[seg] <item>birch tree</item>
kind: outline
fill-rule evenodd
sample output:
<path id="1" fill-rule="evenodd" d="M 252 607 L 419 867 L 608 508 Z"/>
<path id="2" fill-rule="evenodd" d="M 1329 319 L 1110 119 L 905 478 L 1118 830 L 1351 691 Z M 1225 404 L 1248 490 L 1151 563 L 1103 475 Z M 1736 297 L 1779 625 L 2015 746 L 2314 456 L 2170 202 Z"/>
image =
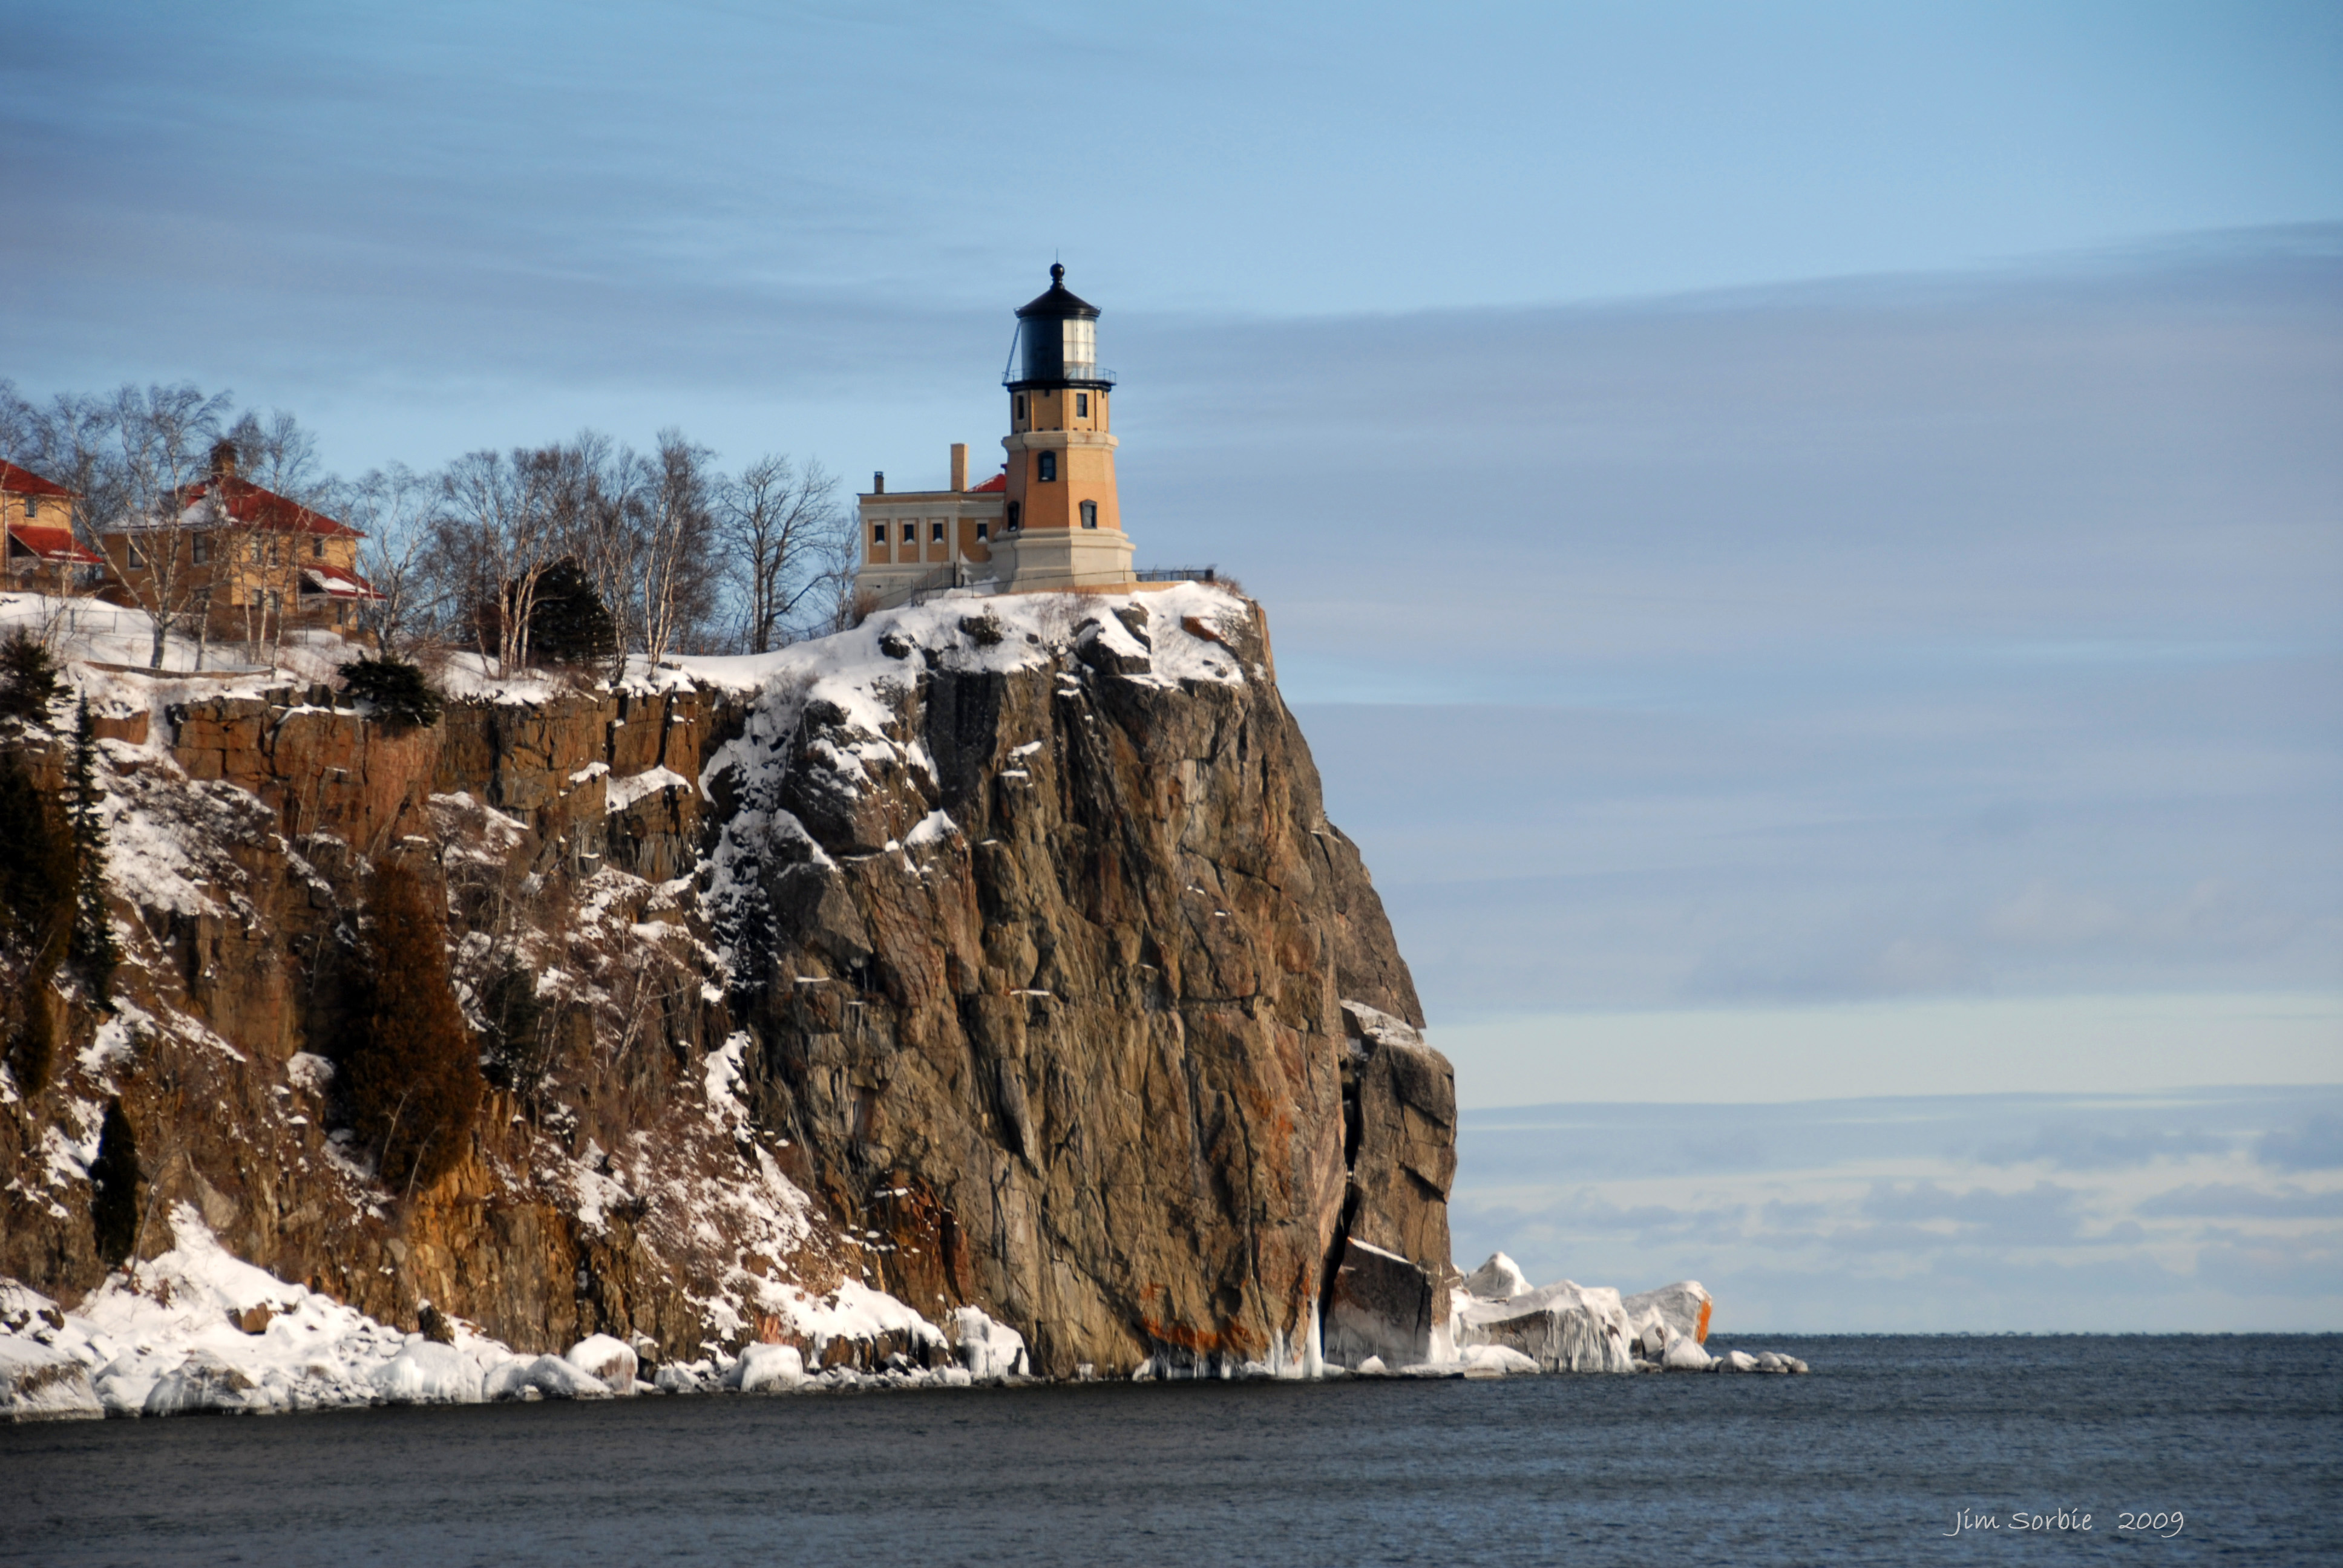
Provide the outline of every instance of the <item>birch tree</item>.
<path id="1" fill-rule="evenodd" d="M 393 658 L 409 649 L 419 634 L 437 621 L 443 603 L 426 568 L 434 499 L 440 487 L 437 475 L 417 475 L 396 461 L 387 468 L 372 470 L 347 487 L 341 503 L 352 525 L 366 535 L 358 548 L 359 574 L 370 582 L 378 598 L 360 602 L 357 617 L 360 628 L 373 634 L 381 655 Z"/>
<path id="2" fill-rule="evenodd" d="M 150 668 L 163 668 L 169 628 L 191 611 L 202 615 L 209 588 L 193 558 L 193 528 L 216 527 L 216 517 L 192 518 L 183 498 L 187 487 L 202 477 L 229 400 L 225 394 L 206 395 L 190 383 L 174 387 L 126 385 L 114 395 L 108 416 L 124 527 L 130 532 L 125 548 L 136 558 L 119 565 L 141 565 L 152 622 Z M 216 490 L 206 498 L 205 510 L 216 508 Z"/>
<path id="3" fill-rule="evenodd" d="M 753 462 L 720 488 L 716 506 L 716 538 L 726 577 L 738 598 L 741 639 L 749 653 L 769 652 L 785 638 L 788 618 L 837 571 L 850 544 L 848 519 L 836 501 L 836 481 L 817 460 L 799 469 L 786 455 L 769 453 Z"/>
<path id="4" fill-rule="evenodd" d="M 477 451 L 457 459 L 440 477 L 439 506 L 432 524 L 434 565 L 443 585 L 468 614 L 478 649 L 504 677 L 528 666 L 529 624 L 539 582 L 563 552 L 551 505 L 560 464 L 558 448 L 516 449 L 508 457 L 492 450 Z"/>
<path id="5" fill-rule="evenodd" d="M 641 589 L 643 651 L 654 668 L 706 617 L 712 578 L 709 556 L 713 523 L 712 450 L 688 441 L 679 431 L 671 427 L 661 432 L 641 507 Z"/>

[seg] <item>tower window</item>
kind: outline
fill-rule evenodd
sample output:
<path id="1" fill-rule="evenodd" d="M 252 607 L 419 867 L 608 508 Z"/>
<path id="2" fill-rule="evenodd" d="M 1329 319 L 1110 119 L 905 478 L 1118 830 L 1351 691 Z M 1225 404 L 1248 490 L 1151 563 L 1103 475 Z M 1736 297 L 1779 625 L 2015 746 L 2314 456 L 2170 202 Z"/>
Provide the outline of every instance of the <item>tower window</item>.
<path id="1" fill-rule="evenodd" d="M 1086 392 L 1077 392 L 1076 397 L 1076 417 L 1088 417 L 1090 411 L 1090 395 Z"/>
<path id="2" fill-rule="evenodd" d="M 1097 514 L 1097 502 L 1086 499 L 1080 504 L 1081 522 L 1084 529 L 1096 529 L 1098 526 Z"/>
<path id="3" fill-rule="evenodd" d="M 906 545 L 915 544 L 917 538 L 917 527 L 916 523 L 907 521 L 901 525 L 901 542 Z"/>
<path id="4" fill-rule="evenodd" d="M 940 544 L 945 542 L 946 535 L 946 525 L 941 519 L 935 519 L 930 521 L 930 542 Z"/>
<path id="5" fill-rule="evenodd" d="M 1057 480 L 1057 454 L 1052 451 L 1044 451 L 1036 455 L 1037 480 L 1043 482 L 1051 482 Z"/>
<path id="6" fill-rule="evenodd" d="M 1021 394 L 1014 396 L 1014 417 L 1021 421 L 1026 417 L 1026 403 L 1025 397 Z"/>
<path id="7" fill-rule="evenodd" d="M 871 543 L 875 546 L 883 547 L 887 542 L 887 530 L 883 522 L 873 526 Z"/>
<path id="8" fill-rule="evenodd" d="M 1021 503 L 1014 501 L 1009 501 L 1006 508 L 1005 529 L 1010 532 L 1019 531 L 1021 528 Z"/>

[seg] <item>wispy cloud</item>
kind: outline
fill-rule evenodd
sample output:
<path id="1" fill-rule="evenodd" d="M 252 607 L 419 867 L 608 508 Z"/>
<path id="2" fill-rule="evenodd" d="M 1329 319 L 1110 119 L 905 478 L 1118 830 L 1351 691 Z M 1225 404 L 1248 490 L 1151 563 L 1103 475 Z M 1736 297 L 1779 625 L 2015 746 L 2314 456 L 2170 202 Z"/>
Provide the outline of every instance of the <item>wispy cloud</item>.
<path id="1" fill-rule="evenodd" d="M 1453 1211 L 1461 1263 L 1506 1249 L 1539 1281 L 1562 1277 L 1639 1289 L 1690 1274 L 1715 1292 L 1725 1330 L 2129 1330 L 2334 1329 L 2343 1322 L 2343 1187 L 2325 1179 L 2273 1181 L 2254 1152 L 2273 1127 L 2328 1117 L 2343 1090 L 2205 1091 L 2153 1096 L 2000 1096 L 1731 1105 L 1536 1107 L 1465 1113 Z"/>

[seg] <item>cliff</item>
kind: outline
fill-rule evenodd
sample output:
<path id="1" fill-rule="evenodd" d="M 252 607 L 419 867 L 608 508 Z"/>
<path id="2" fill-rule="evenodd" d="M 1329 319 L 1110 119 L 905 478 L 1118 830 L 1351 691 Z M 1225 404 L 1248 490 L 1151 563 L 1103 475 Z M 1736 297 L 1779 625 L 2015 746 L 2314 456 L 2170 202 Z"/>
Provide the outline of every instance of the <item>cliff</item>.
<path id="1" fill-rule="evenodd" d="M 687 660 L 612 689 L 476 682 L 434 727 L 394 731 L 315 684 L 275 689 L 77 667 L 103 735 L 96 749 L 122 965 L 110 1013 L 65 970 L 45 981 L 19 943 L 2 953 L 12 1030 L 26 1042 L 0 1082 L 0 1272 L 68 1302 L 100 1283 L 122 1251 L 159 1254 L 183 1202 L 238 1257 L 394 1324 L 437 1311 L 527 1351 L 606 1332 L 663 1359 L 784 1340 L 819 1363 L 933 1354 L 935 1331 L 972 1307 L 1024 1332 L 1038 1371 L 1173 1374 L 1308 1365 L 1322 1316 L 1348 1322 L 1345 1354 L 1418 1355 L 1444 1329 L 1454 1093 L 1355 847 L 1327 821 L 1307 746 L 1276 691 L 1259 612 L 1226 592 L 1185 587 L 1150 595 L 940 601 L 759 660 Z M 344 1061 L 366 961 L 370 890 L 395 862 L 445 898 L 447 960 L 488 1075 L 483 1111 L 445 1171 L 395 1185 L 348 1127 Z M 72 750 L 63 706 L 0 740 L 0 765 L 54 795 Z"/>

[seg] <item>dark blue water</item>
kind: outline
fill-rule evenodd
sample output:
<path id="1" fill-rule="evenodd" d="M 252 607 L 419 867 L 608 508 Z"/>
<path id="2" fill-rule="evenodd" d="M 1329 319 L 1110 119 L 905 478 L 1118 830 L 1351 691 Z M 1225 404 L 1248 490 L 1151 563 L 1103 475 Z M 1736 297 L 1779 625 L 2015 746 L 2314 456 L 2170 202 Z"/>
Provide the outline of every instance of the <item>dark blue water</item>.
<path id="1" fill-rule="evenodd" d="M 1493 1382 L 1123 1385 L 357 1412 L 307 1416 L 86 1422 L 0 1431 L 0 1562 L 89 1563 L 788 1563 L 1503 1564 L 1745 1564 L 1933 1562 L 2343 1563 L 2343 1335 L 2201 1338 L 1750 1338 L 1811 1361 L 1813 1376 L 1555 1377 Z M 2012 1516 L 2061 1512 L 2091 1529 L 2016 1533 Z M 2120 1532 L 2124 1513 L 2166 1515 L 2162 1533 Z M 1958 1510 L 2000 1522 L 1948 1538 Z"/>

